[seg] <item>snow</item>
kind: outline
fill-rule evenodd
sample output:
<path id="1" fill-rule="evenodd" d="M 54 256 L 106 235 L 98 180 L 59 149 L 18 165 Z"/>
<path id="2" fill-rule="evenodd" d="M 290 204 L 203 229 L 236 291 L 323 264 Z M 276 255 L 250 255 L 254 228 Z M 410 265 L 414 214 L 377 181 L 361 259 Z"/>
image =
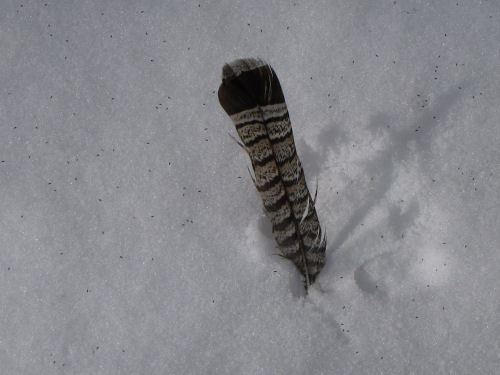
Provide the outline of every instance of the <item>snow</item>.
<path id="1" fill-rule="evenodd" d="M 499 288 L 500 124 L 500 4 L 496 1 L 261 1 L 99 1 L 3 0 L 0 13 L 0 353 L 1 374 L 500 374 L 500 292 Z M 235 134 L 233 125 L 220 106 L 216 95 L 224 62 L 253 55 L 267 59 L 279 75 L 288 104 L 297 145 L 310 188 L 319 185 L 317 212 L 328 235 L 327 264 L 307 296 L 294 266 L 280 258 L 247 169 L 250 161 L 227 133 Z"/>

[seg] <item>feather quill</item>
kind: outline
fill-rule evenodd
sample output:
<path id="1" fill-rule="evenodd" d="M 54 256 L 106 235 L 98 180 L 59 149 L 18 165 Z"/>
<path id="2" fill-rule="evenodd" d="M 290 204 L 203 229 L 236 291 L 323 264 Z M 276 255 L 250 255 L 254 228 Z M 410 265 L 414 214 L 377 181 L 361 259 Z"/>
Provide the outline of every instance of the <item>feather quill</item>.
<path id="1" fill-rule="evenodd" d="M 283 256 L 293 262 L 304 278 L 306 290 L 314 281 L 325 264 L 326 237 L 322 233 L 315 207 L 316 196 L 312 199 L 306 183 L 301 163 L 296 152 L 292 129 L 284 96 L 277 76 L 272 67 L 260 59 L 248 58 L 236 60 L 223 66 L 222 73 L 222 81 L 218 93 L 220 104 L 233 122 L 241 141 L 240 145 L 249 155 L 254 174 L 252 179 L 262 199 L 266 215 L 272 223 L 274 237 Z"/>

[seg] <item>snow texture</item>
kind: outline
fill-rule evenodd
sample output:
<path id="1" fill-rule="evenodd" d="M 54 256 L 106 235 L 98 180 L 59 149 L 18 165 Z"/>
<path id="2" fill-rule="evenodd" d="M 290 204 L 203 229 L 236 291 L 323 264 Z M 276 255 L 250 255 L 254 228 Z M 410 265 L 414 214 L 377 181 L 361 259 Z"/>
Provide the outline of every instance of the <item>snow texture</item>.
<path id="1" fill-rule="evenodd" d="M 500 374 L 500 188 L 500 2 L 464 0 L 252 1 L 240 0 L 188 1 L 2 0 L 0 7 L 0 373 L 4 374 Z M 219 105 L 216 93 L 223 63 L 251 55 L 266 58 L 280 76 L 309 187 L 320 186 L 316 209 L 328 235 L 327 264 L 306 297 L 295 266 L 279 257 L 256 190 L 247 172 L 248 158 L 226 133 L 236 134 L 232 124 Z"/>

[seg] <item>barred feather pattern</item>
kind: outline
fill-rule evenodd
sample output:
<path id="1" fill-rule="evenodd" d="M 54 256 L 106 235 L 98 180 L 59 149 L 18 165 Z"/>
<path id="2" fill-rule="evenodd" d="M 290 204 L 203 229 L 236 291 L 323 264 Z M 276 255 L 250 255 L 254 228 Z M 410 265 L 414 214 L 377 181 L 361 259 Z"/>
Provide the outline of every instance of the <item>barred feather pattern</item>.
<path id="1" fill-rule="evenodd" d="M 260 59 L 240 59 L 224 65 L 222 72 L 222 81 L 218 93 L 220 103 L 233 122 L 241 141 L 240 145 L 249 155 L 254 173 L 254 183 L 262 199 L 266 215 L 272 223 L 273 234 L 283 257 L 292 261 L 304 277 L 306 289 L 312 284 L 323 267 L 325 262 L 326 236 L 322 235 L 322 231 L 315 208 L 315 203 L 308 190 L 302 166 L 296 151 L 290 119 L 280 83 L 272 67 Z"/>

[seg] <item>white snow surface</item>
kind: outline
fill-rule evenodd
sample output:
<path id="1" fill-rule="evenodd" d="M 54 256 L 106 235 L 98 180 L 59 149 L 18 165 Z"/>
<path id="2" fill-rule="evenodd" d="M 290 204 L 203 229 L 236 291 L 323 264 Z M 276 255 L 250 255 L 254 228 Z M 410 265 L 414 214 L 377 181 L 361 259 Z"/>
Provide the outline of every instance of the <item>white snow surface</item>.
<path id="1" fill-rule="evenodd" d="M 493 0 L 460 0 L 254 1 L 240 0 L 190 1 L 2 0 L 0 12 L 0 374 L 499 374 L 500 370 L 500 2 Z M 222 64 L 243 57 L 262 57 L 276 69 L 285 93 L 299 153 L 311 191 L 318 184 L 317 212 L 328 236 L 327 264 L 307 296 L 295 266 L 280 257 L 248 171 L 249 159 L 228 134 L 237 134 L 217 100 Z"/>

